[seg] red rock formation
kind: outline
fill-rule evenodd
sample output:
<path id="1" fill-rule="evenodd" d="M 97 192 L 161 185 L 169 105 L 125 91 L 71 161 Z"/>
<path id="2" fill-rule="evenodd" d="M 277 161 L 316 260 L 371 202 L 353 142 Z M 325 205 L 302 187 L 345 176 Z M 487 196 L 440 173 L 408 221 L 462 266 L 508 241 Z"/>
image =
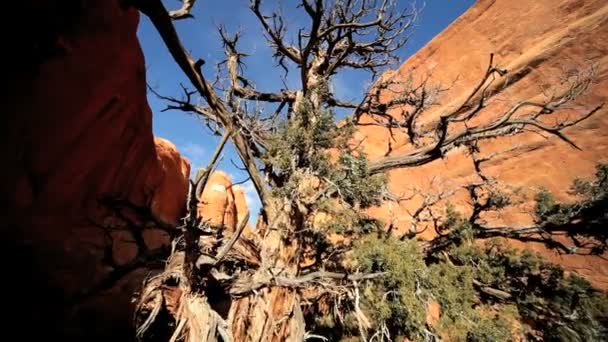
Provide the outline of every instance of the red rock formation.
<path id="1" fill-rule="evenodd" d="M 45 42 L 25 42 L 35 53 L 40 46 L 52 52 L 23 62 L 23 74 L 8 72 L 16 77 L 4 81 L 12 86 L 3 102 L 4 110 L 0 124 L 0 136 L 5 147 L 0 175 L 2 235 L 9 243 L 2 250 L 2 260 L 7 264 L 4 285 L 13 286 L 13 291 L 7 292 L 10 322 L 22 339 L 28 340 L 39 334 L 48 338 L 56 335 L 69 340 L 123 340 L 130 327 L 130 299 L 147 271 L 135 256 L 145 247 L 152 250 L 168 242 L 168 236 L 160 228 L 176 224 L 184 209 L 189 163 L 180 156 L 173 144 L 152 135 L 152 118 L 146 97 L 144 58 L 137 39 L 138 11 L 122 6 L 122 0 L 83 0 L 79 11 L 62 13 L 56 20 L 75 23 L 69 29 L 59 25 L 56 32 L 45 32 L 53 28 L 44 27 L 29 37 L 44 37 Z M 145 242 L 138 247 L 134 242 L 140 234 Z M 114 272 L 126 266 L 122 275 Z M 22 323 L 25 330 L 16 329 Z"/>
<path id="2" fill-rule="evenodd" d="M 246 199 L 245 191 L 242 187 L 237 185 L 233 185 L 232 190 L 234 194 L 236 211 L 237 213 L 237 222 L 241 222 L 245 217 L 245 215 L 249 212 L 251 218 L 254 214 L 250 212 L 249 205 Z M 248 228 L 251 229 L 251 227 Z"/>
<path id="3" fill-rule="evenodd" d="M 155 137 L 154 139 L 157 159 L 157 163 L 160 168 L 159 173 L 162 178 L 159 183 L 155 183 L 149 206 L 152 214 L 158 221 L 171 226 L 175 226 L 179 224 L 179 220 L 184 213 L 184 205 L 187 192 L 189 186 L 188 179 L 190 171 L 190 165 L 188 161 L 179 154 L 175 145 L 163 138 Z"/>
<path id="4" fill-rule="evenodd" d="M 210 175 L 209 181 L 202 194 L 198 206 L 198 215 L 212 226 L 225 226 L 232 231 L 249 211 L 243 190 L 239 187 L 233 185 L 229 175 L 221 171 L 216 171 Z"/>
<path id="5" fill-rule="evenodd" d="M 429 84 L 440 84 L 452 87 L 440 96 L 440 105 L 431 110 L 425 121 L 433 119 L 462 102 L 485 73 L 490 53 L 495 53 L 495 61 L 512 75 L 521 74 L 523 78 L 516 80 L 481 113 L 480 117 L 487 118 L 506 109 L 514 102 L 523 99 L 536 99 L 543 96 L 543 91 L 559 84 L 559 77 L 573 68 L 585 68 L 596 63 L 597 81 L 578 102 L 583 107 L 589 107 L 608 101 L 608 2 L 600 0 L 544 0 L 525 3 L 505 0 L 481 0 L 391 74 L 404 78 L 411 74 L 416 78 L 431 74 Z M 592 177 L 598 160 L 608 161 L 608 113 L 605 109 L 594 116 L 566 132 L 583 151 L 576 150 L 555 137 L 547 139 L 532 133 L 482 144 L 482 151 L 487 153 L 506 149 L 515 144 L 521 144 L 525 153 L 515 153 L 487 164 L 486 171 L 504 184 L 520 187 L 529 194 L 542 186 L 555 193 L 559 200 L 568 200 L 567 190 L 575 177 Z M 390 187 L 395 193 L 406 192 L 411 186 L 429 192 L 437 189 L 430 186 L 430 180 L 434 178 L 438 187 L 457 187 L 475 178 L 470 160 L 457 151 L 445 158 L 419 168 L 390 171 Z M 605 256 L 560 255 L 537 244 L 525 244 L 525 247 L 541 252 L 552 261 L 562 264 L 568 270 L 575 270 L 586 276 L 597 286 L 608 289 L 608 263 Z M 390 135 L 382 128 L 362 127 L 358 135 L 366 137 L 365 146 L 371 158 L 378 158 L 386 153 Z M 374 210 L 374 214 L 386 220 L 391 220 L 403 229 L 409 228 L 408 204 L 399 205 L 393 203 Z M 513 212 L 499 219 L 508 224 L 521 224 L 530 220 L 529 215 Z M 412 148 L 402 134 L 392 146 L 394 155 Z M 462 191 L 453 199 L 460 209 L 469 208 Z M 421 235 L 431 239 L 434 233 L 431 229 Z M 410 203 L 409 210 L 417 205 Z"/>

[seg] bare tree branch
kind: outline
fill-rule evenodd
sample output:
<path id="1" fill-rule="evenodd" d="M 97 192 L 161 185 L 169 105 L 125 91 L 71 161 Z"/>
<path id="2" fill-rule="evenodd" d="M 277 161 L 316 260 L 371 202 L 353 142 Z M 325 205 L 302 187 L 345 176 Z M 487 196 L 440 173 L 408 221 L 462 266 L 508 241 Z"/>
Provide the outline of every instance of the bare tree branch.
<path id="1" fill-rule="evenodd" d="M 282 287 L 299 288 L 304 288 L 309 286 L 313 283 L 330 280 L 335 281 L 349 281 L 347 282 L 368 280 L 384 276 L 386 273 L 382 272 L 378 273 L 362 274 L 350 274 L 322 271 L 316 271 L 294 278 L 268 275 L 266 279 L 258 280 L 247 279 L 247 281 L 243 281 L 238 284 L 233 284 L 230 290 L 230 294 L 235 297 L 242 296 L 267 286 L 273 285 Z"/>
<path id="2" fill-rule="evenodd" d="M 248 211 L 247 213 L 243 218 L 239 224 L 235 232 L 233 232 L 230 239 L 222 248 L 215 258 L 216 260 L 214 266 L 216 266 L 223 260 L 226 255 L 234 245 L 241 235 L 244 229 L 247 226 L 250 216 Z"/>
<path id="3" fill-rule="evenodd" d="M 419 190 L 415 192 L 423 198 L 422 203 L 412 212 L 408 211 L 411 218 L 410 227 L 406 233 L 402 235 L 401 240 L 406 238 L 410 239 L 417 235 L 422 233 L 428 229 L 428 225 L 419 230 L 418 225 L 421 223 L 431 221 L 435 223 L 436 220 L 433 211 L 434 206 L 441 201 L 453 195 L 457 190 L 443 190 L 437 193 L 423 192 Z"/>
<path id="4" fill-rule="evenodd" d="M 181 0 L 182 2 L 182 7 L 177 10 L 173 10 L 169 12 L 169 16 L 174 20 L 186 19 L 187 18 L 192 18 L 194 17 L 191 13 L 193 7 L 196 1 L 197 0 Z"/>
<path id="5" fill-rule="evenodd" d="M 229 36 L 225 28 L 220 27 L 219 32 L 225 49 L 225 53 L 227 58 L 226 62 L 230 81 L 230 93 L 240 98 L 247 100 L 251 100 L 267 102 L 295 102 L 295 92 L 284 91 L 281 93 L 270 93 L 260 92 L 251 86 L 251 82 L 238 72 L 242 64 L 241 59 L 245 55 L 237 50 L 237 44 L 241 34 L 238 32 L 232 36 Z"/>
<path id="6" fill-rule="evenodd" d="M 515 147 L 510 149 L 489 154 L 483 157 L 476 156 L 479 151 L 475 142 L 468 144 L 475 171 L 481 181 L 470 183 L 465 186 L 469 194 L 472 210 L 467 220 L 473 230 L 474 238 L 483 239 L 498 237 L 513 239 L 525 242 L 538 242 L 561 253 L 585 255 L 600 254 L 608 248 L 608 240 L 603 232 L 603 226 L 606 218 L 603 214 L 605 210 L 605 198 L 596 198 L 589 202 L 581 204 L 572 204 L 574 209 L 566 213 L 558 220 L 536 218 L 533 224 L 521 226 L 490 225 L 481 218 L 482 214 L 492 211 L 497 211 L 512 204 L 510 197 L 498 190 L 497 181 L 483 172 L 481 165 L 495 157 L 517 150 L 521 147 Z M 442 235 L 425 246 L 427 252 L 432 254 L 448 245 L 449 236 Z M 599 188 L 605 186 L 601 179 L 592 184 Z M 572 243 L 563 242 L 560 236 L 570 238 Z M 580 242 L 577 237 L 584 237 L 585 242 Z"/>
<path id="7" fill-rule="evenodd" d="M 281 58 L 286 57 L 288 58 L 297 64 L 301 64 L 301 59 L 300 52 L 295 47 L 285 44 L 284 39 L 284 23 L 282 17 L 276 13 L 272 14 L 273 22 L 272 26 L 268 21 L 268 17 L 262 14 L 260 8 L 261 4 L 261 0 L 251 0 L 250 8 L 259 20 L 269 37 L 269 41 L 271 45 L 276 51 L 276 55 Z"/>
<path id="8" fill-rule="evenodd" d="M 199 106 L 192 103 L 192 95 L 196 93 L 196 91 L 190 91 L 180 84 L 184 93 L 184 99 L 179 99 L 172 97 L 163 95 L 159 93 L 153 88 L 150 86 L 147 87 L 154 95 L 163 100 L 169 103 L 162 111 L 175 110 L 180 110 L 180 111 L 196 113 L 206 119 L 208 123 L 211 122 L 217 125 L 222 123 L 212 110 L 208 107 Z M 217 130 L 209 127 L 213 131 Z"/>
<path id="9" fill-rule="evenodd" d="M 223 135 L 215 150 L 207 167 L 203 169 L 198 170 L 194 180 L 193 185 L 195 189 L 195 194 L 196 198 L 200 198 L 211 174 L 213 171 L 221 153 L 227 141 L 230 137 L 231 133 L 230 131 L 226 131 Z"/>
<path id="10" fill-rule="evenodd" d="M 200 94 L 205 98 L 210 109 L 218 118 L 227 130 L 234 132 L 232 139 L 239 155 L 246 167 L 262 203 L 266 203 L 268 197 L 266 187 L 255 163 L 251 148 L 252 142 L 247 140 L 243 135 L 242 130 L 237 121 L 234 120 L 231 112 L 227 110 L 223 102 L 212 89 L 211 85 L 206 81 L 200 70 L 203 64 L 202 60 L 195 61 L 183 47 L 167 12 L 160 0 L 149 0 L 145 1 L 138 1 L 139 9 L 149 17 L 164 41 L 174 59 Z"/>
<path id="11" fill-rule="evenodd" d="M 495 67 L 491 57 L 489 68 L 479 84 L 461 105 L 449 113 L 441 116 L 434 129 L 425 135 L 435 135 L 435 141 L 412 151 L 399 155 L 382 158 L 373 162 L 370 167 L 373 174 L 397 168 L 412 167 L 422 165 L 443 157 L 448 152 L 470 142 L 486 140 L 503 136 L 511 136 L 521 134 L 530 128 L 553 135 L 566 142 L 574 148 L 579 148 L 563 132 L 566 128 L 574 126 L 592 116 L 603 108 L 603 103 L 597 106 L 574 119 L 568 120 L 562 120 L 552 124 L 542 121 L 542 119 L 567 103 L 573 100 L 585 91 L 591 83 L 594 75 L 585 75 L 578 77 L 571 86 L 560 94 L 542 102 L 523 101 L 515 104 L 509 109 L 490 122 L 471 126 L 467 123 L 472 119 L 484 108 L 489 97 L 493 94 L 489 89 L 495 75 L 504 76 L 506 71 Z M 449 134 L 451 126 L 456 123 L 465 124 L 454 133 Z"/>
<path id="12" fill-rule="evenodd" d="M 408 38 L 403 34 L 410 29 L 417 16 L 415 9 L 400 12 L 396 11 L 396 2 L 390 1 L 379 2 L 370 0 L 350 1 L 330 1 L 326 3 L 321 0 L 300 0 L 298 7 L 303 8 L 310 18 L 310 25 L 298 31 L 298 48 L 288 44 L 286 40 L 286 26 L 280 13 L 276 12 L 269 16 L 264 15 L 261 11 L 262 0 L 252 0 L 250 7 L 262 25 L 281 65 L 285 68 L 284 59 L 288 59 L 300 68 L 300 77 L 302 92 L 307 93 L 309 89 L 316 87 L 318 83 L 326 81 L 340 69 L 346 67 L 371 71 L 375 73 L 377 68 L 396 62 L 397 58 L 394 53 L 404 45 Z M 373 15 L 374 20 L 368 19 Z"/>

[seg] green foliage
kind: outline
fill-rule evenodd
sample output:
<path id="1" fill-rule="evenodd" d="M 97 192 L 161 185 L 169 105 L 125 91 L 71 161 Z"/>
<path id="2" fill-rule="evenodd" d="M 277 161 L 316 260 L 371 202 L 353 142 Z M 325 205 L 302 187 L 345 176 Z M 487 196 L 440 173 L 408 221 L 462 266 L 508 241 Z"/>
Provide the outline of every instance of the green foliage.
<path id="1" fill-rule="evenodd" d="M 591 287 L 589 283 L 575 274 L 573 274 L 560 280 L 553 289 L 543 288 L 549 295 L 543 298 L 534 297 L 525 304 L 530 308 L 530 316 L 546 322 L 544 336 L 545 340 L 566 341 L 608 341 L 608 301 L 605 293 L 601 293 Z M 534 310 L 539 306 L 543 310 Z M 547 315 L 550 319 L 546 319 Z"/>
<path id="2" fill-rule="evenodd" d="M 510 312 L 505 313 L 501 311 L 500 313 L 493 312 L 487 306 L 468 309 L 465 316 L 463 315 L 454 320 L 442 318 L 439 324 L 438 328 L 444 340 L 449 341 L 486 342 L 496 342 L 509 341 L 513 340 L 513 336 L 511 322 L 504 317 L 508 317 L 511 319 Z"/>
<path id="3" fill-rule="evenodd" d="M 563 230 L 572 238 L 579 240 L 583 237 L 586 241 L 587 249 L 593 254 L 600 254 L 608 249 L 608 233 L 605 228 L 608 223 L 608 164 L 598 163 L 596 167 L 595 179 L 589 180 L 578 178 L 574 181 L 569 192 L 578 199 L 569 203 L 558 203 L 550 192 L 543 189 L 536 196 L 536 206 L 535 211 L 537 224 L 547 230 Z"/>
<path id="4" fill-rule="evenodd" d="M 273 166 L 275 172 L 290 174 L 299 169 L 309 168 L 322 174 L 329 172 L 329 159 L 325 150 L 334 147 L 337 139 L 342 133 L 342 129 L 338 128 L 334 120 L 334 114 L 330 111 L 323 111 L 315 116 L 315 120 L 311 120 L 310 105 L 305 100 L 296 113 L 300 114 L 289 120 L 284 120 L 279 126 L 276 133 L 269 138 L 268 149 L 262 160 Z"/>
<path id="5" fill-rule="evenodd" d="M 558 341 L 599 341 L 608 338 L 608 332 L 602 323 L 608 316 L 608 301 L 604 295 L 593 289 L 588 282 L 574 274 L 566 275 L 561 267 L 544 261 L 540 256 L 528 251 L 521 252 L 507 245 L 502 240 L 491 240 L 483 247 L 477 247 L 471 244 L 465 244 L 450 250 L 450 256 L 456 265 L 470 266 L 476 279 L 487 286 L 512 294 L 512 301 L 518 307 L 518 315 L 541 331 L 546 339 Z M 492 303 L 497 299 L 489 297 L 484 299 Z"/>
<path id="6" fill-rule="evenodd" d="M 277 131 L 269 140 L 268 149 L 264 159 L 282 179 L 273 189 L 274 196 L 293 199 L 310 197 L 322 190 L 326 193 L 309 204 L 308 212 L 324 212 L 329 214 L 330 220 L 323 224 L 325 232 L 364 233 L 373 231 L 380 227 L 378 221 L 369 218 L 361 213 L 361 209 L 381 204 L 383 192 L 386 186 L 386 177 L 382 174 L 371 175 L 366 154 L 360 149 L 350 149 L 347 144 L 352 137 L 354 126 L 351 120 L 347 119 L 340 125 L 336 125 L 333 112 L 329 111 L 314 112 L 310 102 L 304 99 L 292 118 L 283 122 Z M 318 181 L 318 188 L 306 184 L 314 179 Z M 338 152 L 336 158 L 330 157 L 330 150 Z"/>
<path id="7" fill-rule="evenodd" d="M 355 247 L 355 254 L 359 270 L 363 272 L 388 272 L 388 275 L 377 281 L 367 283 L 362 293 L 362 307 L 378 327 L 382 322 L 388 326 L 392 336 L 403 336 L 415 341 L 424 341 L 431 330 L 436 329 L 436 332 L 452 341 L 500 341 L 509 340 L 511 333 L 511 326 L 503 317 L 488 314 L 489 310 L 481 310 L 475 306 L 478 301 L 478 293 L 473 284 L 476 274 L 475 269 L 469 265 L 456 265 L 445 260 L 431 265 L 426 264 L 420 244 L 415 240 L 401 241 L 392 237 L 385 239 L 369 237 L 357 243 Z M 432 301 L 437 301 L 442 309 L 437 327 L 429 327 L 426 322 L 426 305 Z"/>
<path id="8" fill-rule="evenodd" d="M 345 235 L 356 234 L 366 234 L 379 231 L 383 225 L 383 224 L 380 220 L 374 219 L 365 215 L 359 211 L 349 208 L 338 207 L 338 208 L 326 211 L 331 214 L 329 219 L 321 225 L 321 229 L 326 232 L 337 233 Z"/>
<path id="9" fill-rule="evenodd" d="M 579 200 L 573 203 L 557 203 L 553 195 L 547 189 L 542 189 L 535 197 L 536 202 L 535 211 L 537 222 L 553 224 L 554 225 L 564 225 L 576 218 L 585 218 L 590 214 L 596 217 L 601 217 L 606 211 L 608 203 L 608 164 L 602 163 L 598 163 L 596 167 L 595 180 L 586 180 L 579 178 L 575 179 L 570 189 L 572 195 L 578 196 Z M 598 214 L 597 210 L 604 211 Z M 604 215 L 603 219 L 606 219 Z"/>
<path id="10" fill-rule="evenodd" d="M 353 204 L 358 201 L 361 208 L 365 208 L 376 205 L 380 205 L 382 200 L 382 193 L 387 181 L 385 175 L 381 174 L 371 175 L 369 171 L 367 158 L 361 150 L 356 155 L 349 153 L 344 153 L 340 155 L 336 171 L 331 175 L 331 179 L 340 190 L 342 198 L 348 203 Z"/>
<path id="11" fill-rule="evenodd" d="M 275 187 L 274 191 L 277 196 L 292 196 L 305 175 L 311 175 L 326 182 L 325 186 L 334 187 L 338 195 L 347 203 L 351 205 L 357 204 L 362 208 L 380 204 L 382 191 L 387 181 L 383 175 L 371 175 L 369 171 L 368 162 L 365 154 L 360 150 L 354 151 L 346 146 L 354 131 L 354 126 L 348 118 L 341 126 L 336 125 L 333 111 L 325 110 L 315 113 L 308 100 L 303 100 L 293 118 L 286 120 L 280 125 L 275 134 L 270 137 L 267 151 L 262 159 L 273 166 L 273 171 L 285 178 L 283 183 Z M 331 160 L 329 152 L 330 148 L 340 151 L 336 162 Z"/>
<path id="12" fill-rule="evenodd" d="M 439 329 L 442 330 L 448 330 L 457 325 L 462 327 L 465 333 L 472 328 L 468 322 L 474 322 L 475 313 L 472 307 L 476 297 L 476 292 L 473 286 L 473 273 L 471 269 L 467 267 L 457 267 L 445 262 L 440 262 L 429 267 L 431 276 L 429 280 L 429 286 L 434 296 L 441 306 L 442 312 Z M 463 321 L 463 317 L 469 318 Z"/>
<path id="13" fill-rule="evenodd" d="M 489 195 L 488 201 L 487 205 L 491 208 L 498 209 L 504 208 L 511 204 L 511 201 L 508 195 L 505 193 L 497 191 L 492 191 Z"/>
<path id="14" fill-rule="evenodd" d="M 608 163 L 598 163 L 596 166 L 595 181 L 590 181 L 579 178 L 575 179 L 573 186 L 571 188 L 572 193 L 581 196 L 586 201 L 595 201 L 605 199 L 608 194 Z"/>
<path id="15" fill-rule="evenodd" d="M 535 213 L 538 219 L 539 220 L 543 220 L 550 216 L 555 210 L 556 204 L 555 198 L 554 198 L 553 194 L 543 187 L 535 196 Z"/>
<path id="16" fill-rule="evenodd" d="M 465 340 L 468 342 L 490 342 L 507 341 L 512 340 L 512 327 L 508 321 L 501 317 L 502 313 L 500 314 L 481 313 L 476 311 L 479 320 L 475 321 L 474 328 L 469 330 L 465 336 L 453 340 Z M 454 331 L 450 326 L 445 331 Z M 505 310 L 507 315 L 509 314 L 508 310 Z"/>
<path id="17" fill-rule="evenodd" d="M 542 263 L 540 257 L 528 251 L 520 252 L 512 248 L 505 247 L 504 241 L 496 239 L 492 239 L 482 248 L 474 246 L 468 243 L 456 247 L 450 250 L 450 256 L 455 263 L 464 265 L 469 264 L 475 264 L 476 272 L 476 278 L 483 283 L 492 286 L 497 286 L 508 289 L 517 286 L 524 278 L 535 274 L 539 274 L 543 271 L 542 267 L 551 269 L 552 265 Z"/>
<path id="18" fill-rule="evenodd" d="M 473 229 L 470 223 L 461 216 L 454 208 L 452 204 L 448 203 L 446 207 L 446 218 L 443 224 L 444 229 L 449 229 L 446 238 L 450 245 L 460 245 L 466 241 L 472 240 L 474 238 L 474 234 Z"/>
<path id="19" fill-rule="evenodd" d="M 356 243 L 354 251 L 358 269 L 363 272 L 388 272 L 388 276 L 366 284 L 362 299 L 365 310 L 372 318 L 376 327 L 383 323 L 391 330 L 391 336 L 403 336 L 415 341 L 424 341 L 430 331 L 449 341 L 512 341 L 514 333 L 554 341 L 602 341 L 608 339 L 606 324 L 608 317 L 608 300 L 605 294 L 596 290 L 586 281 L 575 274 L 566 274 L 561 267 L 547 262 L 540 256 L 529 251 L 520 251 L 506 244 L 504 240 L 492 239 L 481 245 L 474 243 L 474 231 L 468 221 L 463 219 L 452 207 L 448 207 L 446 223 L 453 228 L 447 236 L 450 243 L 436 258 L 425 258 L 419 243 L 415 240 L 401 241 L 392 237 L 387 238 L 367 237 Z M 425 321 L 426 304 L 431 301 L 439 302 L 441 309 L 440 319 L 435 327 L 429 327 Z M 489 288 L 509 296 L 508 298 L 494 296 L 481 289 Z M 516 330 L 515 321 L 526 323 Z"/>
<path id="20" fill-rule="evenodd" d="M 541 189 L 541 191 L 536 195 L 535 200 L 536 202 L 535 207 L 536 221 L 539 223 L 549 223 L 555 225 L 566 225 L 575 214 L 576 207 L 570 205 L 557 203 L 552 193 L 545 189 Z"/>
<path id="21" fill-rule="evenodd" d="M 374 237 L 368 237 L 355 245 L 357 264 L 362 272 L 388 272 L 388 275 L 375 282 L 368 283 L 362 291 L 362 302 L 363 308 L 377 324 L 383 322 L 387 324 L 396 336 L 422 337 L 421 329 L 425 324 L 425 306 L 428 299 L 428 293 L 421 292 L 428 276 L 428 269 L 424 263 L 420 247 L 414 240 L 402 241 L 393 238 L 385 239 Z"/>

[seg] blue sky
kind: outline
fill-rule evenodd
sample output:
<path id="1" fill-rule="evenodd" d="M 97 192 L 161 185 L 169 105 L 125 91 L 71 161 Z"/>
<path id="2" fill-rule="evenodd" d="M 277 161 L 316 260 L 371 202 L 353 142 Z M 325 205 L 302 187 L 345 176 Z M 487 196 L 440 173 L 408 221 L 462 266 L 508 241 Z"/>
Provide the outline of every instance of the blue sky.
<path id="1" fill-rule="evenodd" d="M 223 59 L 223 52 L 216 28 L 220 24 L 224 24 L 231 33 L 239 29 L 243 34 L 239 42 L 240 50 L 251 55 L 245 59 L 246 67 L 244 74 L 262 90 L 276 90 L 283 86 L 279 77 L 281 73 L 271 58 L 270 49 L 266 46 L 261 26 L 248 6 L 249 0 L 198 0 L 193 11 L 195 18 L 177 21 L 175 25 L 184 45 L 195 58 L 203 58 L 206 62 L 202 69 L 208 79 L 215 78 L 215 65 Z M 219 138 L 210 135 L 200 118 L 178 111 L 161 112 L 167 104 L 149 92 L 148 98 L 153 114 L 153 131 L 155 135 L 165 138 L 175 143 L 180 153 L 191 161 L 193 175 L 196 169 L 206 165 Z M 146 16 L 142 15 L 138 31 L 138 35 L 145 57 L 148 84 L 162 94 L 181 98 L 182 92 L 179 84 L 190 85 L 169 54 L 162 41 Z M 400 61 L 404 61 L 444 29 L 474 3 L 474 0 L 446 0 L 406 1 L 398 0 L 398 6 L 413 6 L 422 10 L 406 46 L 399 51 Z M 370 76 L 359 72 L 345 72 L 332 80 L 335 93 L 345 99 L 360 99 Z M 296 32 L 299 25 L 307 23 L 301 9 L 295 9 L 296 0 L 265 0 L 263 8 L 271 9 L 281 5 L 291 32 Z M 234 165 L 242 165 L 231 146 L 227 146 L 217 168 L 231 174 L 233 182 L 239 182 L 247 179 L 247 174 Z M 257 218 L 259 203 L 251 183 L 247 182 L 243 184 L 250 209 L 252 223 Z M 181 4 L 178 0 L 164 1 L 166 7 L 171 9 L 178 8 Z M 288 85 L 295 84 L 294 80 L 288 80 Z"/>

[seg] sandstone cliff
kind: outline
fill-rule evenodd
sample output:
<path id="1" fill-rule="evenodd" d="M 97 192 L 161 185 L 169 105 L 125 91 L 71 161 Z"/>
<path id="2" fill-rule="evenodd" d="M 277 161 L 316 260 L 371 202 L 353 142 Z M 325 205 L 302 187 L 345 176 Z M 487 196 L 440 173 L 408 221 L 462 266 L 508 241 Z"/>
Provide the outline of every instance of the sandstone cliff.
<path id="1" fill-rule="evenodd" d="M 17 331 L 25 341 L 37 336 L 56 336 L 71 340 L 106 340 L 130 336 L 131 298 L 148 270 L 145 266 L 149 254 L 160 253 L 170 240 L 164 227 L 175 225 L 183 214 L 190 165 L 177 151 L 173 144 L 152 134 L 152 116 L 146 97 L 144 58 L 136 36 L 139 15 L 136 10 L 124 7 L 121 1 L 90 0 L 78 2 L 34 2 L 32 16 L 45 21 L 32 23 L 32 33 L 23 37 L 22 44 L 30 55 L 18 65 L 23 72 L 8 72 L 11 88 L 4 93 L 4 111 L 0 125 L 0 136 L 5 147 L 0 175 L 2 235 L 8 243 L 2 247 L 2 259 L 8 267 L 3 272 L 13 288 L 8 294 L 10 323 L 16 329 L 21 323 L 25 329 Z"/>
<path id="2" fill-rule="evenodd" d="M 429 85 L 441 85 L 448 89 L 440 95 L 438 105 L 432 108 L 425 119 L 431 121 L 463 101 L 484 74 L 491 53 L 495 53 L 495 61 L 513 75 L 509 86 L 480 113 L 480 117 L 490 117 L 505 110 L 516 101 L 542 98 L 552 86 L 559 85 L 560 76 L 595 65 L 596 81 L 585 95 L 579 98 L 576 109 L 585 109 L 608 100 L 608 3 L 601 0 L 549 0 L 521 2 L 502 0 L 480 0 L 466 12 L 390 75 L 405 79 L 411 76 L 417 81 L 429 75 Z M 530 195 L 542 186 L 555 193 L 559 200 L 569 200 L 567 192 L 574 177 L 592 177 L 597 161 L 608 161 L 608 112 L 604 110 L 566 132 L 581 149 L 577 150 L 555 137 L 546 139 L 537 134 L 529 133 L 512 138 L 491 141 L 482 145 L 482 151 L 487 153 L 508 149 L 516 144 L 521 146 L 520 150 L 496 159 L 486 166 L 486 172 L 504 184 L 520 188 Z M 475 178 L 472 162 L 460 152 L 451 153 L 443 159 L 418 168 L 390 171 L 390 188 L 395 193 L 405 193 L 413 187 L 428 193 L 442 188 L 456 189 Z M 608 263 L 605 256 L 560 255 L 537 244 L 527 243 L 524 247 L 539 251 L 552 261 L 562 264 L 568 270 L 575 270 L 590 279 L 597 286 L 608 289 Z M 394 154 L 411 149 L 404 134 L 398 134 L 389 152 L 390 133 L 384 128 L 366 126 L 359 129 L 359 138 L 365 138 L 364 145 L 371 159 Z M 416 208 L 420 202 L 413 201 L 399 205 L 393 203 L 374 210 L 373 214 L 405 230 L 409 228 L 410 217 L 408 211 Z M 513 211 L 496 219 L 506 224 L 517 225 L 529 222 L 530 203 L 521 211 Z M 450 199 L 462 211 L 469 207 L 465 191 L 461 190 Z M 420 234 L 424 238 L 431 238 L 436 234 L 430 229 Z"/>

